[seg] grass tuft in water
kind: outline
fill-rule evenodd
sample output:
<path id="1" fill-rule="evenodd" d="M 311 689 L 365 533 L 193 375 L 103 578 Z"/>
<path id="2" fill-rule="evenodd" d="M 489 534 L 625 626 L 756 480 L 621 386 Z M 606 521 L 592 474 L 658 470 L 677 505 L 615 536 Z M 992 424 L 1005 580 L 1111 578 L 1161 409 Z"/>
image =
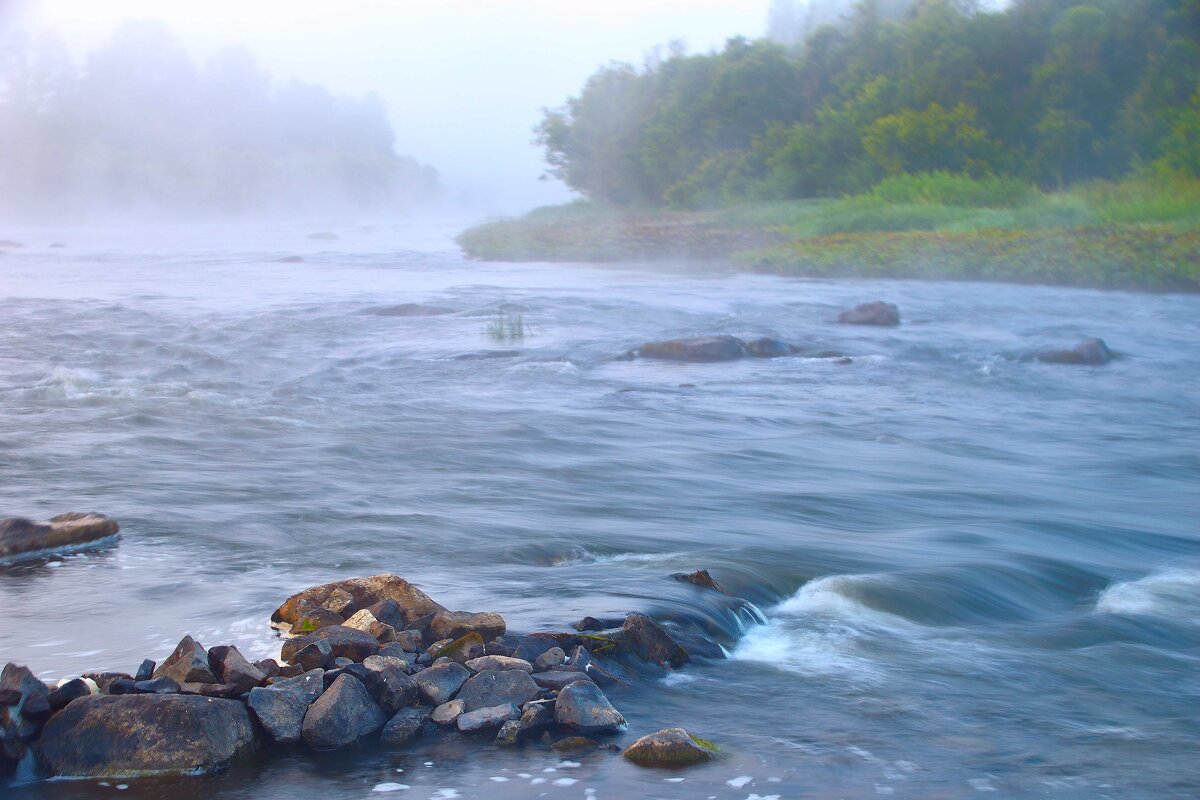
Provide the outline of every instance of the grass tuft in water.
<path id="1" fill-rule="evenodd" d="M 483 329 L 483 333 L 490 338 L 497 341 L 515 341 L 524 339 L 528 335 L 533 335 L 533 328 L 525 322 L 522 312 L 508 311 L 502 308 L 496 311 Z"/>

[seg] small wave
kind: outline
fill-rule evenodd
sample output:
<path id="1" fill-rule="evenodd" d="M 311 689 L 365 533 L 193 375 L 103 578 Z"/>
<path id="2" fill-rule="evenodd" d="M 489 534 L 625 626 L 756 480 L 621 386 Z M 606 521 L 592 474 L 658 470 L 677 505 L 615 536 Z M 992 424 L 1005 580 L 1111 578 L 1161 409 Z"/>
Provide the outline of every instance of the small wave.
<path id="1" fill-rule="evenodd" d="M 1180 569 L 1155 573 L 1138 580 L 1113 584 L 1100 593 L 1096 603 L 1096 613 L 1156 616 L 1182 620 L 1194 620 L 1200 608 L 1200 570 L 1184 570 Z"/>

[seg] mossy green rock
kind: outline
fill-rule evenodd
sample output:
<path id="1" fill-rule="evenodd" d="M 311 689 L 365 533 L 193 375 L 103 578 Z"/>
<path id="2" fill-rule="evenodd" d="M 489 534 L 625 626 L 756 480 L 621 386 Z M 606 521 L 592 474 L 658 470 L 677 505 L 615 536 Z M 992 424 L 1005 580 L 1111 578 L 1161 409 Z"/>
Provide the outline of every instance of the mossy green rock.
<path id="1" fill-rule="evenodd" d="M 456 639 L 437 652 L 437 658 L 445 657 L 457 663 L 464 663 L 470 658 L 469 654 L 473 645 L 484 646 L 483 636 L 476 632 L 470 632 Z"/>
<path id="2" fill-rule="evenodd" d="M 640 738 L 628 747 L 623 754 L 625 758 L 640 766 L 653 767 L 683 767 L 705 762 L 713 758 L 717 751 L 716 746 L 709 742 L 691 735 L 684 728 L 672 728 L 658 731 Z"/>

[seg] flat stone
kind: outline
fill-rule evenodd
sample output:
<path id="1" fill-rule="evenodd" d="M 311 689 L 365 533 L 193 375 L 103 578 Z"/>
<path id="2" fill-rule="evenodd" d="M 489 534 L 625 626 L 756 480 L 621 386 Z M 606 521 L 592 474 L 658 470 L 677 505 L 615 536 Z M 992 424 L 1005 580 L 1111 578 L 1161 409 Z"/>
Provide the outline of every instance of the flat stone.
<path id="1" fill-rule="evenodd" d="M 375 576 L 338 581 L 307 589 L 291 597 L 272 614 L 272 623 L 283 626 L 289 626 L 297 621 L 302 605 L 309 604 L 328 608 L 345 617 L 361 609 L 370 607 L 386 599 L 394 602 L 407 622 L 444 609 L 413 585 L 398 576 L 390 574 L 381 574 Z"/>
<path id="2" fill-rule="evenodd" d="M 474 613 L 458 611 L 442 611 L 434 615 L 431 625 L 432 632 L 436 639 L 450 638 L 455 639 L 472 632 L 480 634 L 484 642 L 503 636 L 506 630 L 506 623 L 501 615 L 493 612 Z"/>
<path id="3" fill-rule="evenodd" d="M 0 519 L 0 558 L 47 550 L 53 550 L 85 544 L 116 536 L 120 530 L 117 521 L 103 514 L 72 512 L 58 515 L 44 522 L 20 517 Z"/>
<path id="4" fill-rule="evenodd" d="M 38 760 L 50 775 L 65 777 L 131 776 L 204 772 L 226 766 L 236 758 L 252 750 L 256 742 L 253 724 L 244 705 L 237 701 L 176 694 L 139 694 L 119 696 L 89 696 L 73 701 L 47 723 L 35 747 Z"/>
<path id="5" fill-rule="evenodd" d="M 350 675 L 341 675 L 320 697 L 309 706 L 302 723 L 302 737 L 306 744 L 317 749 L 334 749 L 347 746 L 383 727 L 389 719 L 371 697 L 363 683 Z"/>
<path id="6" fill-rule="evenodd" d="M 538 686 L 555 691 L 559 691 L 571 683 L 578 681 L 592 681 L 591 677 L 587 673 L 576 671 L 549 671 L 538 673 L 534 673 L 530 676 Z"/>
<path id="7" fill-rule="evenodd" d="M 519 706 L 538 697 L 540 693 L 539 688 L 527 672 L 519 670 L 485 670 L 472 677 L 464 683 L 457 697 L 465 703 L 467 712 L 489 707 L 499 706 L 511 703 Z"/>
<path id="8" fill-rule="evenodd" d="M 521 714 L 520 709 L 514 704 L 508 703 L 501 705 L 486 707 L 464 713 L 457 718 L 456 725 L 460 732 L 467 733 L 498 729 L 506 722 L 518 720 Z"/>
<path id="9" fill-rule="evenodd" d="M 152 677 L 167 676 L 180 685 L 187 683 L 207 683 L 211 684 L 219 682 L 209 663 L 207 651 L 190 636 L 184 636 L 170 656 L 158 666 Z"/>
<path id="10" fill-rule="evenodd" d="M 745 353 L 742 342 L 734 337 L 724 335 L 671 340 L 647 343 L 638 348 L 637 354 L 645 358 L 698 363 L 708 363 L 740 359 Z"/>
<path id="11" fill-rule="evenodd" d="M 430 720 L 431 711 L 427 708 L 410 707 L 399 710 L 384 727 L 381 736 L 381 743 L 388 746 L 401 746 L 407 744 L 420 735 L 424 727 Z"/>
<path id="12" fill-rule="evenodd" d="M 614 732 L 626 723 L 623 717 L 612 705 L 599 687 L 591 681 L 575 681 L 561 690 L 555 703 L 555 721 L 559 724 L 586 733 Z"/>
<path id="13" fill-rule="evenodd" d="M 445 726 L 453 725 L 456 721 L 465 711 L 465 704 L 460 700 L 451 700 L 436 707 L 432 712 L 431 717 L 432 721 L 440 725 Z"/>
<path id="14" fill-rule="evenodd" d="M 454 662 L 446 662 L 423 670 L 414 676 L 420 697 L 426 704 L 438 706 L 454 698 L 471 674 L 467 668 Z"/>
<path id="15" fill-rule="evenodd" d="M 480 672 L 488 670 L 500 671 L 507 670 L 521 670 L 527 672 L 533 672 L 533 666 L 526 660 L 510 657 L 494 655 L 485 655 L 485 656 L 467 661 L 464 665 L 474 672 Z"/>
<path id="16" fill-rule="evenodd" d="M 684 728 L 669 728 L 641 737 L 622 752 L 625 758 L 638 765 L 650 767 L 681 767 L 705 762 L 711 760 L 718 750 L 710 743 L 693 737 Z"/>
<path id="17" fill-rule="evenodd" d="M 359 663 L 369 656 L 377 653 L 380 646 L 378 641 L 366 632 L 343 626 L 330 626 L 302 636 L 289 639 L 282 645 L 281 654 L 284 660 L 291 662 L 294 654 L 313 642 L 328 641 L 333 657 L 346 657 Z"/>

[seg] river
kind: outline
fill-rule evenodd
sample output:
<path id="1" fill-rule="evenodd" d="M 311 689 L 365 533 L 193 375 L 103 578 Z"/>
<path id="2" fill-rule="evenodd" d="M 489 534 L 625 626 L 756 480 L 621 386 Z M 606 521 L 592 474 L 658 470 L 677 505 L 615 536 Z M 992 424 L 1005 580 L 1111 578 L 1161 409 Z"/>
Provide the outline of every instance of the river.
<path id="1" fill-rule="evenodd" d="M 43 679 L 164 659 L 184 633 L 264 658 L 279 651 L 267 617 L 288 594 L 327 580 L 390 571 L 412 580 L 446 607 L 503 612 L 512 630 L 558 630 L 579 618 L 642 611 L 708 621 L 730 654 L 610 695 L 630 723 L 618 743 L 677 724 L 722 746 L 723 758 L 679 774 L 640 769 L 605 751 L 567 758 L 545 748 L 511 751 L 435 737 L 398 752 L 370 746 L 319 756 L 287 751 L 213 776 L 164 780 L 51 782 L 0 788 L 14 800 L 117 797 L 233 800 L 395 798 L 965 798 L 1196 798 L 1200 788 L 1200 297 L 971 283 L 822 281 L 739 274 L 715 265 L 520 265 L 467 262 L 454 247 L 449 223 L 338 229 L 338 241 L 309 240 L 311 230 L 284 226 L 4 231 L 27 244 L 0 257 L 0 516 L 100 510 L 123 524 L 118 545 L 0 568 L 0 660 L 27 664 Z M 769 337 L 850 356 L 852 362 L 799 357 L 691 365 L 613 358 L 645 341 L 717 333 Z M 1102 336 L 1121 358 L 1101 368 L 1040 364 L 1024 357 L 1042 346 L 1071 346 L 1086 336 Z M 899 304 L 904 325 L 890 329 L 834 325 L 839 310 L 878 298 Z M 668 576 L 701 567 L 755 607 L 762 617 Z M 525 339 L 498 343 L 486 331 L 502 305 L 523 315 Z M 425 317 L 379 316 L 378 309 L 401 303 L 433 304 L 453 313 Z"/>

